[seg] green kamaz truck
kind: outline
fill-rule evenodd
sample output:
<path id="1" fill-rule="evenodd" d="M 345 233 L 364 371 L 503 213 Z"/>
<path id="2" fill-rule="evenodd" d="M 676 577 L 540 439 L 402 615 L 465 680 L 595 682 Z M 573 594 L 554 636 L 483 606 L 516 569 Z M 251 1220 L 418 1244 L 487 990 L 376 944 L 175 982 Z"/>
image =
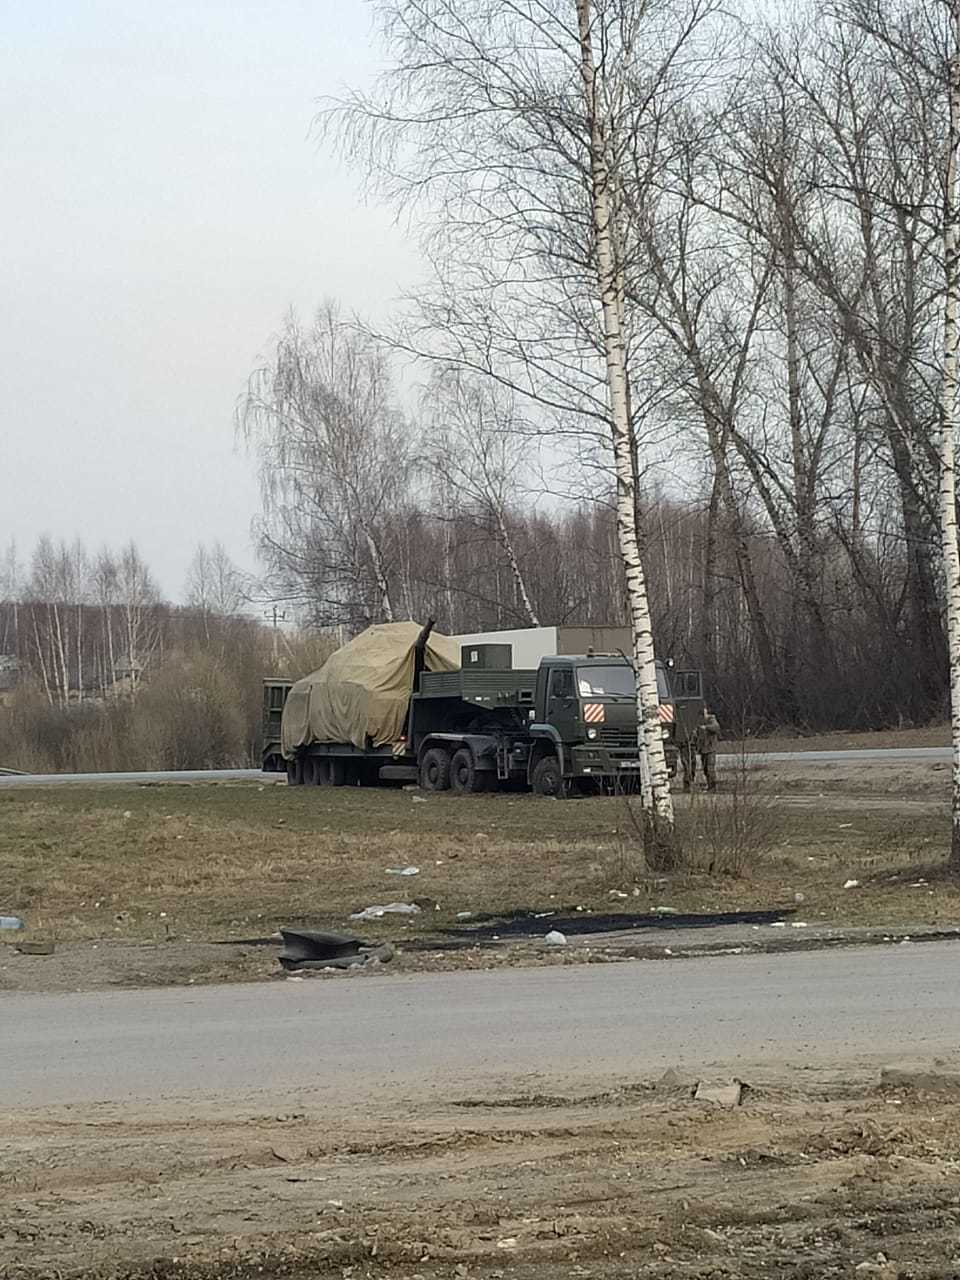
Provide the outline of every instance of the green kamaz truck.
<path id="1" fill-rule="evenodd" d="M 473 792 L 520 786 L 548 797 L 574 792 L 634 789 L 640 769 L 633 667 L 622 654 L 544 655 L 535 669 L 514 669 L 509 644 L 470 642 L 458 654 L 447 638 L 432 635 L 432 623 L 418 632 L 415 624 L 402 623 L 370 629 L 337 654 L 315 675 L 297 683 L 275 679 L 264 681 L 264 770 L 286 772 L 290 785 L 367 785 L 414 782 L 429 791 Z M 669 769 L 675 774 L 678 758 L 678 729 L 689 713 L 698 716 L 703 703 L 698 673 L 682 672 L 683 706 L 678 707 L 668 667 L 658 663 L 661 726 Z M 410 648 L 409 658 L 400 658 L 395 639 Z"/>

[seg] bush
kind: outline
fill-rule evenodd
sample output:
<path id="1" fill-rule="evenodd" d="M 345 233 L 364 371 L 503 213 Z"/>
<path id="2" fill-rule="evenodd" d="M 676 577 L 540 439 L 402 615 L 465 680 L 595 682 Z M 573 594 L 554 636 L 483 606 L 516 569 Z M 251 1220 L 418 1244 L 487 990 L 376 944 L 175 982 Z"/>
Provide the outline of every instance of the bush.
<path id="1" fill-rule="evenodd" d="M 758 790 L 744 763 L 739 762 L 722 773 L 721 791 L 707 793 L 692 792 L 690 807 L 679 815 L 678 827 L 688 867 L 708 875 L 738 877 L 744 876 L 776 843 L 779 821 L 774 799 Z"/>
<path id="2" fill-rule="evenodd" d="M 689 807 L 677 811 L 674 828 L 664 828 L 641 806 L 638 796 L 624 797 L 636 846 L 642 851 L 648 871 L 668 875 L 690 873 L 735 877 L 744 876 L 776 843 L 779 821 L 773 798 L 759 791 L 743 757 L 723 768 L 719 791 L 705 793 L 695 789 L 691 794 Z"/>

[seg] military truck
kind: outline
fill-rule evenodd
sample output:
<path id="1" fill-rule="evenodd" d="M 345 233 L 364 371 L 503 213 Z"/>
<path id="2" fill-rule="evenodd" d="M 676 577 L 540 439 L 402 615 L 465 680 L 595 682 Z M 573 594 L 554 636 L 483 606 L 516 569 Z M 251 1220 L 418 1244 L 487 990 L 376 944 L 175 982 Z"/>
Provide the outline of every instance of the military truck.
<path id="1" fill-rule="evenodd" d="M 629 626 L 565 624 L 550 626 L 540 626 L 453 635 L 449 638 L 463 650 L 478 644 L 509 644 L 515 666 L 528 668 L 536 667 L 546 657 L 598 653 L 614 654 L 621 657 L 632 652 L 632 634 Z M 670 726 L 668 755 L 684 741 L 693 739 L 702 717 L 704 702 L 702 675 L 699 670 L 677 669 L 673 659 L 668 659 L 665 665 L 670 697 L 661 690 L 661 720 Z"/>
<path id="2" fill-rule="evenodd" d="M 284 708 L 293 683 L 277 679 L 265 681 L 263 769 L 286 770 L 290 785 L 365 785 L 416 782 L 427 791 L 471 792 L 525 786 L 542 795 L 559 796 L 576 790 L 605 791 L 635 788 L 640 772 L 633 668 L 623 654 L 544 655 L 536 668 L 513 668 L 509 643 L 472 643 L 462 646 L 459 669 L 427 670 L 424 655 L 433 624 L 429 624 L 417 635 L 405 718 L 398 739 L 377 743 L 369 736 L 350 742 L 329 740 L 301 728 L 295 736 L 283 731 Z M 670 773 L 676 772 L 678 753 L 674 738 L 674 707 L 667 666 L 658 663 L 662 729 Z M 336 698 L 341 690 L 327 682 L 326 697 Z"/>

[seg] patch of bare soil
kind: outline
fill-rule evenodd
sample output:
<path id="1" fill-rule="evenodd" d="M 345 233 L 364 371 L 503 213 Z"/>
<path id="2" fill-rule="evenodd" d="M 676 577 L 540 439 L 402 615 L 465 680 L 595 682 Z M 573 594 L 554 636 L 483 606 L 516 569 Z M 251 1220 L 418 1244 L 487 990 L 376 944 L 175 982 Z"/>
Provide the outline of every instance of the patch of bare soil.
<path id="1" fill-rule="evenodd" d="M 745 740 L 749 751 L 768 752 L 892 748 L 941 747 L 950 745 L 950 727 L 948 723 L 910 728 L 864 731 L 839 731 L 806 734 L 795 731 L 784 731 L 761 737 L 752 737 Z M 740 751 L 743 743 L 729 741 L 721 744 L 722 751 Z"/>
<path id="2" fill-rule="evenodd" d="M 799 755 L 795 763 L 783 761 L 756 766 L 750 770 L 751 783 L 766 793 L 773 793 L 786 802 L 797 796 L 829 798 L 832 808 L 883 808 L 906 800 L 908 805 L 941 809 L 949 804 L 950 768 L 947 763 L 912 760 L 815 763 Z"/>
<path id="3" fill-rule="evenodd" d="M 148 1111 L 113 1106 L 64 1108 L 35 1114 L 0 1114 L 0 1274 L 7 1280 L 247 1277 L 444 1278 L 648 1277 L 663 1280 L 774 1276 L 810 1280 L 837 1276 L 943 1278 L 960 1275 L 960 1102 L 954 1096 L 882 1091 L 857 1072 L 773 1074 L 767 1070 L 734 1111 L 695 1102 L 684 1087 L 669 1090 L 641 1083 L 578 1097 L 532 1089 L 528 1096 L 442 1098 L 428 1106 L 371 1104 L 354 1114 L 331 1114 L 321 1094 L 269 1106 L 156 1106 Z"/>

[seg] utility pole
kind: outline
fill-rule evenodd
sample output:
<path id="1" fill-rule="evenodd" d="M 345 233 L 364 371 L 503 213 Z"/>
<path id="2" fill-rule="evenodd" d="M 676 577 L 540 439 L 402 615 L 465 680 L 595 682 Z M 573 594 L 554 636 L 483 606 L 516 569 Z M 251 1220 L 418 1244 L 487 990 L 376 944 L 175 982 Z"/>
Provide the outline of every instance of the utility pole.
<path id="1" fill-rule="evenodd" d="M 265 611 L 264 616 L 272 623 L 273 637 L 273 663 L 275 670 L 279 665 L 278 647 L 278 632 L 279 624 L 287 619 L 285 611 L 279 611 L 275 603 L 270 610 Z"/>

